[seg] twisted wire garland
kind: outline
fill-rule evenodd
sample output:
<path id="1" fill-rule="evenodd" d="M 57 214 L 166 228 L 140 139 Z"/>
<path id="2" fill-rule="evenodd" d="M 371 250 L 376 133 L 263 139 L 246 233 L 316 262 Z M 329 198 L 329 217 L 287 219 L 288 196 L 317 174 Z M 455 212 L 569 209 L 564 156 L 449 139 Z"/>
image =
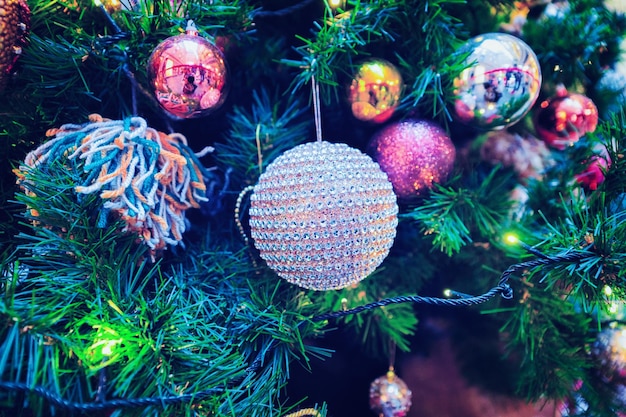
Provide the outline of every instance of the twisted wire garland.
<path id="1" fill-rule="evenodd" d="M 515 273 L 540 266 L 552 264 L 577 262 L 596 255 L 586 250 L 578 252 L 570 251 L 553 256 L 544 255 L 535 249 L 531 250 L 525 249 L 541 257 L 512 265 L 502 273 L 498 285 L 478 296 L 464 296 L 455 299 L 417 296 L 418 295 L 392 297 L 350 309 L 322 314 L 297 322 L 296 329 L 310 322 L 316 322 L 348 316 L 388 305 L 409 302 L 452 307 L 477 305 L 485 302 L 499 294 L 506 299 L 512 299 L 513 291 L 508 282 Z M 232 390 L 241 380 L 237 379 L 229 383 L 224 387 L 206 389 L 195 393 L 164 397 L 148 397 L 132 399 L 117 399 L 99 402 L 85 403 L 80 403 L 67 400 L 41 386 L 31 386 L 23 383 L 0 381 L 0 388 L 9 391 L 35 394 L 60 408 L 81 412 L 95 411 L 116 408 L 131 408 L 153 406 L 160 406 L 187 403 L 204 399 L 222 393 L 226 390 Z M 266 355 L 278 346 L 277 339 L 272 339 L 264 353 L 260 353 L 246 369 L 247 374 L 251 375 L 261 368 Z"/>
<path id="2" fill-rule="evenodd" d="M 416 295 L 400 296 L 388 298 L 350 309 L 322 314 L 309 319 L 314 322 L 347 316 L 376 308 L 394 304 L 409 302 L 451 307 L 462 306 L 471 306 L 480 304 L 489 300 L 499 294 L 505 299 L 513 299 L 513 291 L 508 282 L 512 275 L 517 272 L 543 265 L 562 263 L 575 262 L 594 255 L 588 252 L 568 252 L 554 256 L 549 256 L 541 254 L 542 257 L 512 265 L 503 272 L 497 286 L 478 296 L 466 296 L 454 299 L 433 297 L 425 297 Z M 534 253 L 540 253 L 533 248 Z"/>
<path id="3" fill-rule="evenodd" d="M 147 397 L 132 399 L 116 399 L 99 402 L 83 403 L 75 402 L 67 400 L 41 386 L 33 386 L 23 383 L 4 381 L 0 381 L 0 388 L 15 392 L 33 393 L 46 400 L 52 405 L 63 409 L 81 412 L 81 413 L 111 409 L 171 405 L 191 402 L 205 399 L 218 394 L 224 392 L 226 388 L 212 388 L 194 393 L 165 397 Z"/>

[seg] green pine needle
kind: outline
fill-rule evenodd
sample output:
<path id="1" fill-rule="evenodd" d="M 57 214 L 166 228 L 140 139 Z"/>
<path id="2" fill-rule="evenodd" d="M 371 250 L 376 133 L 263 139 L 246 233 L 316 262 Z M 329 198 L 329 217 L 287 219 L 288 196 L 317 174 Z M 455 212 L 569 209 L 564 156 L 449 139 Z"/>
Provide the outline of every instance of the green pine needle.
<path id="1" fill-rule="evenodd" d="M 417 222 L 422 233 L 432 237 L 432 243 L 434 247 L 450 256 L 460 251 L 462 247 L 474 241 L 475 236 L 489 239 L 497 237 L 502 233 L 507 222 L 506 211 L 511 204 L 505 191 L 506 176 L 498 175 L 499 171 L 496 167 L 487 177 L 482 178 L 477 188 L 466 188 L 462 186 L 448 186 L 436 185 L 429 195 L 422 204 L 401 217 Z"/>

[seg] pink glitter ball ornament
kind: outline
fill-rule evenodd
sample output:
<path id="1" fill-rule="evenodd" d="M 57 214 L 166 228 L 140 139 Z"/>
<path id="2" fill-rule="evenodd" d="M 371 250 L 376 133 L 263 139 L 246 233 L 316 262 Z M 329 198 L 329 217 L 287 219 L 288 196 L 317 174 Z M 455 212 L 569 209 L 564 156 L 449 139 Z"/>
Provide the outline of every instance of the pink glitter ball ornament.
<path id="1" fill-rule="evenodd" d="M 432 122 L 424 120 L 407 120 L 391 124 L 375 134 L 368 146 L 368 152 L 379 164 L 381 168 L 387 175 L 393 186 L 394 191 L 400 200 L 408 200 L 422 196 L 430 190 L 435 183 L 441 183 L 447 180 L 453 169 L 456 155 L 456 149 L 450 138 L 442 128 Z"/>

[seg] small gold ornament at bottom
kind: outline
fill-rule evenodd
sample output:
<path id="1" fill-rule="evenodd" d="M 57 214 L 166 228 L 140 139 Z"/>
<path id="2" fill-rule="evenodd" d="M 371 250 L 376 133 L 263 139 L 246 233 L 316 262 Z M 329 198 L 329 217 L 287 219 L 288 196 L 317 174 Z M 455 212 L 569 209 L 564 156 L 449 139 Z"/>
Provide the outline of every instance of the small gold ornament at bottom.
<path id="1" fill-rule="evenodd" d="M 370 408 L 381 417 L 402 417 L 406 416 L 411 404 L 412 393 L 404 381 L 395 374 L 393 367 L 390 368 L 386 375 L 376 378 L 371 384 L 369 398 Z"/>

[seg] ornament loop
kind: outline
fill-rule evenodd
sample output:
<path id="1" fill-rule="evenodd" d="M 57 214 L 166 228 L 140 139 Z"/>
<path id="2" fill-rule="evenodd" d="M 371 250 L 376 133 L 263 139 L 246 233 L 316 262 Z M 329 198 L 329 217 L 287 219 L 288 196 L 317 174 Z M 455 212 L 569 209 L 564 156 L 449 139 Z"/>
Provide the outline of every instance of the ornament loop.
<path id="1" fill-rule="evenodd" d="M 508 283 L 505 283 L 501 285 L 502 290 L 501 297 L 505 299 L 512 299 L 513 297 L 513 291 L 511 287 Z"/>
<path id="2" fill-rule="evenodd" d="M 194 36 L 198 35 L 199 32 L 193 20 L 188 20 L 187 25 L 185 31 L 187 35 L 191 35 Z"/>

